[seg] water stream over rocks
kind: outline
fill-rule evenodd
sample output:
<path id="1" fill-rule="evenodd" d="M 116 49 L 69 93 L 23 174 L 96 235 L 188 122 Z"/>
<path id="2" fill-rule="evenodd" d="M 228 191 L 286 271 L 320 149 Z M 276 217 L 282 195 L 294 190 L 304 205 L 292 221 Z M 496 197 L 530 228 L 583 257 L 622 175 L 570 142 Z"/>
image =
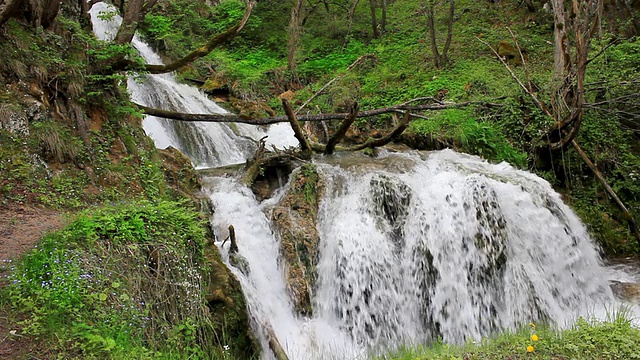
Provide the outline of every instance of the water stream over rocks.
<path id="1" fill-rule="evenodd" d="M 357 154 L 341 154 L 313 159 L 325 188 L 317 211 L 317 228 L 320 239 L 316 264 L 317 279 L 311 287 L 312 313 L 303 317 L 294 310 L 285 278 L 279 238 L 271 222 L 273 207 L 291 186 L 285 184 L 272 198 L 259 202 L 253 192 L 233 177 L 207 177 L 204 182 L 215 211 L 210 223 L 215 231 L 234 225 L 240 253 L 246 261 L 242 269 L 231 266 L 243 287 L 256 332 L 262 343 L 265 359 L 270 357 L 267 333 L 276 335 L 290 359 L 353 359 L 408 343 L 421 343 L 439 338 L 448 343 L 459 343 L 532 322 L 546 321 L 562 327 L 571 325 L 580 316 L 602 317 L 617 306 L 608 280 L 630 281 L 634 277 L 622 268 L 605 268 L 583 224 L 544 179 L 504 164 L 489 164 L 478 157 L 448 151 L 391 153 L 385 150 L 375 159 Z M 273 144 L 282 147 L 296 143 L 287 125 L 264 130 L 236 124 L 184 123 L 147 117 L 143 125 L 158 147 L 174 146 L 184 152 L 200 168 L 244 162 L 254 149 L 256 139 L 268 134 Z M 178 84 L 173 74 L 132 76 L 127 84 L 133 100 L 148 106 L 191 113 L 224 112 L 194 87 Z M 110 10 L 101 2 L 91 10 L 98 37 L 107 40 L 116 33 L 118 17 L 111 22 L 99 19 L 98 12 Z M 133 43 L 148 62 L 160 63 L 159 57 L 137 36 Z M 221 250 L 226 262 L 229 257 L 226 247 Z"/>

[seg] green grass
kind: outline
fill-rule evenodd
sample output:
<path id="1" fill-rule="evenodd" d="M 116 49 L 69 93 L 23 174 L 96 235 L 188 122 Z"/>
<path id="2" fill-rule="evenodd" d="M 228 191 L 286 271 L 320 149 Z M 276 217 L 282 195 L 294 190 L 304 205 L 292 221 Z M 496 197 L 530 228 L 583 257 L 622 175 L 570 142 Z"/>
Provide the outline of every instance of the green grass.
<path id="1" fill-rule="evenodd" d="M 179 203 L 161 201 L 156 203 L 144 202 L 95 209 L 81 213 L 66 228 L 45 236 L 36 247 L 15 264 L 8 277 L 10 284 L 2 290 L 1 305 L 10 309 L 22 320 L 17 326 L 21 336 L 29 336 L 46 340 L 54 351 L 64 358 L 75 357 L 109 359 L 184 359 L 189 358 L 208 359 L 226 358 L 224 344 L 234 344 L 234 340 L 215 333 L 203 293 L 204 286 L 202 272 L 208 269 L 204 254 L 206 238 L 204 225 L 198 214 Z"/>
<path id="2" fill-rule="evenodd" d="M 425 347 L 407 347 L 379 358 L 387 360 L 451 360 L 536 359 L 566 359 L 597 360 L 640 359 L 640 329 L 632 325 L 627 314 L 623 311 L 614 315 L 606 321 L 588 320 L 580 318 L 574 326 L 569 329 L 560 331 L 554 330 L 546 326 L 537 326 L 531 325 L 523 328 L 516 332 L 505 332 L 493 338 L 488 338 L 476 343 L 471 343 L 461 346 L 452 346 L 440 343 Z"/>

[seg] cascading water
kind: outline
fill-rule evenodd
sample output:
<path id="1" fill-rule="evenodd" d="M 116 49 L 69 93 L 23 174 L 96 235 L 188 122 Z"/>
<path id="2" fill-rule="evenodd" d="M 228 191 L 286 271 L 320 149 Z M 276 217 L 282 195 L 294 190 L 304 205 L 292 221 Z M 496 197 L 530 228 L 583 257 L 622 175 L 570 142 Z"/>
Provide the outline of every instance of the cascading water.
<path id="1" fill-rule="evenodd" d="M 189 156 L 196 167 L 213 167 L 227 164 L 244 162 L 249 155 L 255 148 L 255 139 L 265 135 L 276 138 L 277 133 L 263 133 L 255 127 L 242 124 L 234 124 L 233 128 L 225 123 L 183 122 L 148 116 L 142 121 L 145 132 L 153 138 L 158 148 L 173 146 Z M 149 74 L 128 77 L 127 87 L 133 101 L 145 106 L 178 112 L 202 114 L 223 113 L 227 112 L 194 87 L 178 83 L 173 73 L 155 75 Z M 95 34 L 100 40 L 110 41 L 115 37 L 122 20 L 120 16 L 115 14 L 116 10 L 112 5 L 101 2 L 93 5 L 90 11 Z M 160 57 L 143 41 L 136 35 L 131 42 L 148 64 L 162 64 Z M 293 141 L 287 138 L 270 142 L 279 145 L 294 145 Z"/>
<path id="2" fill-rule="evenodd" d="M 256 332 L 262 343 L 265 358 L 271 358 L 267 336 L 275 335 L 291 359 L 361 359 L 369 354 L 408 343 L 421 343 L 440 338 L 449 343 L 458 343 L 541 319 L 562 326 L 573 323 L 579 315 L 598 316 L 615 305 L 607 280 L 624 275 L 618 270 L 614 273 L 601 266 L 598 255 L 583 226 L 546 181 L 526 172 L 517 170 L 505 164 L 491 165 L 477 158 L 449 151 L 426 153 L 385 154 L 376 159 L 354 155 L 339 155 L 314 159 L 326 186 L 318 215 L 318 228 L 321 240 L 313 302 L 313 316 L 297 316 L 288 295 L 280 256 L 279 241 L 266 214 L 288 186 L 261 204 L 250 190 L 232 178 L 216 177 L 204 179 L 216 212 L 211 220 L 214 230 L 234 224 L 240 255 L 246 260 L 245 266 L 231 267 L 243 286 Z M 245 161 L 255 144 L 243 136 L 260 137 L 265 133 L 247 126 L 238 126 L 235 131 L 223 124 L 187 124 L 147 117 L 143 126 L 159 147 L 173 145 L 186 153 L 197 166 L 215 166 Z M 193 87 L 177 84 L 173 75 L 144 75 L 127 83 L 134 100 L 148 106 L 191 113 L 224 112 Z M 100 2 L 91 11 L 97 37 L 107 40 L 114 36 L 120 21 L 116 15 L 111 22 L 100 19 L 99 13 L 113 10 Z M 289 128 L 280 126 L 266 132 L 279 147 L 296 144 Z M 160 63 L 159 57 L 136 36 L 134 45 L 149 63 Z M 230 261 L 226 248 L 222 249 L 224 259 Z"/>

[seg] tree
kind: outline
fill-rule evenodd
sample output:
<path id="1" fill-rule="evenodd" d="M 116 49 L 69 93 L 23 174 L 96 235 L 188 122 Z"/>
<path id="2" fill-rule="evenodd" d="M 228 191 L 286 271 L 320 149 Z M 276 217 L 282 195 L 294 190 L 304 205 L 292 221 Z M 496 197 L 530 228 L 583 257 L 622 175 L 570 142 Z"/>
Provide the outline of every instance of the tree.
<path id="1" fill-rule="evenodd" d="M 297 45 L 300 33 L 300 14 L 302 10 L 304 0 L 296 0 L 296 2 L 292 8 L 288 36 L 289 34 L 288 47 L 288 69 L 293 71 L 296 67 L 295 54 L 297 49 Z"/>
<path id="2" fill-rule="evenodd" d="M 449 4 L 449 10 L 447 24 L 447 34 L 445 44 L 441 52 L 439 52 L 436 36 L 435 17 L 435 6 L 436 0 L 429 0 L 425 10 L 427 18 L 427 24 L 434 65 L 437 68 L 442 68 L 448 61 L 448 53 L 452 38 L 453 25 L 455 8 L 455 0 L 448 0 Z"/>
<path id="3" fill-rule="evenodd" d="M 376 13 L 376 9 L 377 1 L 375 0 L 370 0 L 371 20 L 373 32 L 373 38 L 377 38 L 380 36 L 379 34 L 377 22 Z"/>
<path id="4" fill-rule="evenodd" d="M 554 39 L 555 43 L 554 62 L 554 73 L 550 103 L 551 108 L 533 92 L 530 84 L 525 85 L 515 74 L 508 65 L 489 44 L 478 38 L 481 42 L 490 47 L 522 89 L 530 96 L 538 108 L 546 115 L 553 120 L 553 125 L 545 136 L 547 140 L 546 145 L 551 151 L 562 150 L 568 146 L 572 146 L 584 162 L 594 174 L 605 190 L 624 215 L 631 233 L 640 245 L 640 230 L 632 215 L 595 165 L 577 142 L 576 137 L 584 119 L 585 97 L 585 86 L 584 82 L 588 64 L 605 51 L 607 47 L 591 58 L 588 57 L 589 49 L 591 40 L 599 28 L 603 10 L 603 0 L 551 0 L 554 18 Z"/>

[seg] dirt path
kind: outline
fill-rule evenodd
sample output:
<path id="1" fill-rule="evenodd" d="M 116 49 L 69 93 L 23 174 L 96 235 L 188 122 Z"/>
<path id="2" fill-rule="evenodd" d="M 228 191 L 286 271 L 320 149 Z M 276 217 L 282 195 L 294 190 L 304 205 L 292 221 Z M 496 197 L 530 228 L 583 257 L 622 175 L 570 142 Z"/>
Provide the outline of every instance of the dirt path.
<path id="1" fill-rule="evenodd" d="M 7 282 L 6 277 L 15 259 L 34 247 L 40 238 L 47 232 L 58 229 L 64 225 L 64 216 L 62 212 L 27 206 L 9 205 L 11 206 L 0 207 L 0 287 L 5 286 Z M 33 340 L 20 334 L 20 330 L 15 324 L 15 320 L 0 306 L 0 359 L 27 359 L 36 357 L 42 359 L 48 357 L 41 353 L 43 347 Z"/>

